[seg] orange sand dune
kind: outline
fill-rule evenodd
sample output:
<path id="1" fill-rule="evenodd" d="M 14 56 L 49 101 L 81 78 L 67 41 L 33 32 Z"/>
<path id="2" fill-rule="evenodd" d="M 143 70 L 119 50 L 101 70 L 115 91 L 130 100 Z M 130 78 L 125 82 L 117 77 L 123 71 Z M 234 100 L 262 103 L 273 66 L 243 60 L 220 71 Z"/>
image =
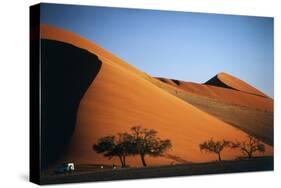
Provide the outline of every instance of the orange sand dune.
<path id="1" fill-rule="evenodd" d="M 146 74 L 140 71 L 91 42 L 72 33 L 46 25 L 41 25 L 41 38 L 54 40 L 68 43 L 80 48 L 85 49 L 94 54 L 102 61 L 102 66 L 96 78 L 88 89 L 80 103 L 77 116 L 77 122 L 71 142 L 66 153 L 62 156 L 61 161 L 72 161 L 76 163 L 94 163 L 119 164 L 118 159 L 109 160 L 91 150 L 93 145 L 100 137 L 126 131 L 131 127 L 136 125 L 140 125 L 145 128 L 152 128 L 158 131 L 160 137 L 168 138 L 172 141 L 173 147 L 169 153 L 188 161 L 197 162 L 215 160 L 216 156 L 212 154 L 207 154 L 200 152 L 198 144 L 212 137 L 215 139 L 225 139 L 240 140 L 245 139 L 246 135 L 245 133 L 202 111 L 161 89 L 149 81 Z M 172 160 L 159 157 L 155 158 L 146 157 L 148 165 L 155 165 L 170 164 Z M 223 159 L 232 159 L 241 154 L 237 150 L 222 152 Z M 139 166 L 142 164 L 137 156 L 128 158 L 128 164 L 132 166 Z M 266 144 L 266 155 L 272 155 L 272 147 Z"/>
<path id="2" fill-rule="evenodd" d="M 237 78 L 226 73 L 219 73 L 214 77 L 205 83 L 205 84 L 212 85 L 216 86 L 227 87 L 240 91 L 260 96 L 267 97 L 265 94 L 253 87 L 247 83 Z"/>
<path id="3" fill-rule="evenodd" d="M 165 78 L 157 78 L 163 82 L 171 85 L 181 89 L 189 93 L 207 97 L 214 99 L 216 99 L 220 101 L 232 104 L 249 107 L 255 109 L 256 109 L 273 112 L 273 101 L 272 99 L 268 97 L 264 97 L 259 95 L 246 93 L 246 92 L 235 90 L 227 88 L 214 86 L 205 84 L 199 84 L 195 83 L 176 80 L 173 80 Z"/>
<path id="4" fill-rule="evenodd" d="M 271 145 L 273 144 L 273 111 L 268 111 L 264 109 L 260 109 L 249 107 L 242 103 L 239 105 L 235 104 L 231 101 L 224 101 L 220 98 L 217 98 L 209 96 L 208 97 L 203 95 L 204 93 L 200 84 L 196 84 L 198 87 L 198 91 L 195 90 L 194 93 L 185 90 L 177 86 L 184 85 L 183 81 L 172 80 L 161 78 L 158 80 L 153 80 L 152 82 L 159 87 L 177 97 L 198 108 L 230 124 L 267 143 Z M 235 91 L 231 89 L 225 89 L 229 90 Z"/>

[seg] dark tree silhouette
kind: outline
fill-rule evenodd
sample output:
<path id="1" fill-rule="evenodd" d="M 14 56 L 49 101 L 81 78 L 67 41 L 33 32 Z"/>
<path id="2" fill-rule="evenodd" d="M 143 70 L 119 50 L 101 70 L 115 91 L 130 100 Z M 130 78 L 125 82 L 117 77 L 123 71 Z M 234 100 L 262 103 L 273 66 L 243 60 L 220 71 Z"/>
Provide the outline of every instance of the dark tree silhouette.
<path id="1" fill-rule="evenodd" d="M 123 161 L 123 163 L 122 167 L 126 167 L 126 156 L 133 155 L 135 150 L 134 142 L 133 138 L 130 134 L 126 133 L 119 133 L 117 142 L 116 149 L 115 153 L 118 153 L 122 160 L 119 161 Z"/>
<path id="2" fill-rule="evenodd" d="M 127 133 L 119 133 L 117 137 L 115 136 L 108 136 L 100 138 L 97 143 L 93 145 L 93 150 L 94 150 L 98 153 L 103 153 L 106 158 L 107 156 L 110 160 L 111 159 L 114 157 L 118 157 L 120 161 L 122 167 L 126 167 L 126 156 L 127 156 L 133 153 L 134 150 L 132 149 L 135 148 L 131 145 L 133 144 L 132 136 Z"/>
<path id="3" fill-rule="evenodd" d="M 248 134 L 248 139 L 242 142 L 240 142 L 232 143 L 232 148 L 239 148 L 241 150 L 242 154 L 247 156 L 249 159 L 253 157 L 253 154 L 257 152 L 261 152 L 261 153 L 265 152 L 265 145 L 263 144 L 257 139 L 249 135 Z"/>
<path id="4" fill-rule="evenodd" d="M 222 160 L 221 156 L 221 152 L 222 152 L 224 148 L 229 147 L 230 147 L 231 142 L 223 139 L 222 141 L 214 141 L 211 137 L 211 139 L 200 144 L 199 145 L 201 151 L 205 151 L 210 153 L 214 153 L 218 155 L 218 160 L 220 161 Z"/>
<path id="5" fill-rule="evenodd" d="M 100 138 L 96 144 L 94 144 L 92 148 L 98 153 L 103 153 L 104 155 L 105 156 L 111 159 L 114 155 L 112 155 L 112 150 L 116 147 L 115 140 L 115 136 L 108 136 Z"/>
<path id="6" fill-rule="evenodd" d="M 156 137 L 157 133 L 158 132 L 152 129 L 146 129 L 140 127 L 140 126 L 136 126 L 131 128 L 134 146 L 133 154 L 139 154 L 142 162 L 143 166 L 147 166 L 145 159 L 145 156 L 148 155 L 154 157 L 160 156 L 166 151 L 172 147 L 171 141 L 167 139 L 161 139 Z"/>

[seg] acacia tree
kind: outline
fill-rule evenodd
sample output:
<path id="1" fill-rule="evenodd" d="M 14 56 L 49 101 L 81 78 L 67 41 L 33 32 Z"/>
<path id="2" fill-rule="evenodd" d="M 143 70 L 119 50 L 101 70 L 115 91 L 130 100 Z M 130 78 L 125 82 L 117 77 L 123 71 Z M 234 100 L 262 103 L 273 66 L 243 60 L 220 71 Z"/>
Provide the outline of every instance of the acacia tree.
<path id="1" fill-rule="evenodd" d="M 131 128 L 133 140 L 133 143 L 134 149 L 130 151 L 134 153 L 132 154 L 139 154 L 142 162 L 143 166 L 147 166 L 145 159 L 145 156 L 148 155 L 154 157 L 160 156 L 166 151 L 172 147 L 171 141 L 167 139 L 163 139 L 163 140 L 157 137 L 156 138 L 157 133 L 158 132 L 152 129 L 146 129 L 142 128 L 139 126 L 135 126 Z"/>
<path id="2" fill-rule="evenodd" d="M 201 151 L 205 151 L 210 153 L 214 153 L 218 155 L 218 160 L 220 161 L 222 160 L 221 156 L 221 152 L 227 147 L 230 147 L 231 142 L 223 139 L 224 140 L 218 141 L 216 141 L 211 138 L 211 139 L 208 140 L 200 144 L 199 145 Z"/>
<path id="3" fill-rule="evenodd" d="M 123 163 L 122 167 L 126 167 L 126 157 L 130 155 L 133 155 L 135 150 L 134 148 L 135 148 L 133 140 L 133 138 L 130 134 L 126 133 L 119 133 L 118 136 L 117 144 L 116 146 L 115 153 L 118 153 L 121 157 L 120 161 L 124 162 Z"/>
<path id="4" fill-rule="evenodd" d="M 107 156 L 110 160 L 111 159 L 114 157 L 118 157 L 120 161 L 122 167 L 126 167 L 126 157 L 131 154 L 133 153 L 133 148 L 132 144 L 133 144 L 132 140 L 132 136 L 127 133 L 120 133 L 116 136 L 108 136 L 100 138 L 97 143 L 93 145 L 93 150 L 94 150 L 98 153 L 103 153 L 106 158 Z"/>
<path id="5" fill-rule="evenodd" d="M 248 139 L 242 142 L 240 142 L 232 143 L 232 148 L 239 148 L 241 150 L 242 154 L 247 156 L 249 159 L 252 158 L 254 153 L 258 152 L 262 153 L 265 152 L 265 145 L 263 144 L 257 139 L 249 135 L 248 134 Z"/>

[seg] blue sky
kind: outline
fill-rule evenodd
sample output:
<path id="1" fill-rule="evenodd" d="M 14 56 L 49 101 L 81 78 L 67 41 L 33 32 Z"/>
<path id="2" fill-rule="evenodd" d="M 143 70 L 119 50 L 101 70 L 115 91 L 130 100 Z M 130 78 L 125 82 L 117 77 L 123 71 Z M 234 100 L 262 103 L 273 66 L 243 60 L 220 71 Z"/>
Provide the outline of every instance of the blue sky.
<path id="1" fill-rule="evenodd" d="M 274 96 L 274 82 L 273 69 L 274 65 L 273 48 L 273 18 L 265 17 L 236 16 L 228 15 L 194 13 L 182 12 L 111 8 L 87 6 L 77 6 L 53 4 L 43 4 L 41 11 L 41 22 L 62 28 L 76 33 L 94 42 L 143 71 L 151 75 L 201 83 L 206 81 L 215 75 L 220 72 L 225 72 L 233 75 L 245 81 L 264 92 L 272 97 Z"/>

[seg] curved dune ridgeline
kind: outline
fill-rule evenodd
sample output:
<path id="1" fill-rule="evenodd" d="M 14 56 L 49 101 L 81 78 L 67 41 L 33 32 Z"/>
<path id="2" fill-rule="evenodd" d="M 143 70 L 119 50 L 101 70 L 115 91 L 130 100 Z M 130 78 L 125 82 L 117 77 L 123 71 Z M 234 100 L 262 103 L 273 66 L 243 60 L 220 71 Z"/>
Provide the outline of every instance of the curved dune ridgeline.
<path id="1" fill-rule="evenodd" d="M 205 84 L 210 85 L 222 87 L 229 88 L 247 93 L 259 96 L 266 97 L 267 97 L 265 94 L 255 88 L 243 81 L 237 78 L 226 73 L 220 73 L 218 74 L 206 82 Z"/>
<path id="2" fill-rule="evenodd" d="M 163 82 L 176 87 L 177 88 L 181 89 L 191 94 L 192 94 L 209 98 L 214 99 L 227 103 L 251 108 L 251 109 L 255 109 L 265 111 L 273 112 L 273 101 L 271 98 L 258 95 L 259 94 L 251 94 L 248 92 L 241 91 L 234 89 L 230 89 L 229 85 L 224 87 L 219 82 L 217 86 L 206 84 L 200 84 L 189 82 L 181 81 L 177 80 L 178 84 L 175 83 L 172 79 L 162 78 L 157 78 Z M 236 84 L 239 85 L 239 82 Z"/>
<path id="3" fill-rule="evenodd" d="M 95 55 L 67 43 L 60 42 L 53 40 L 43 39 L 41 42 L 41 56 L 42 62 L 41 73 L 42 87 L 41 100 L 43 108 L 41 112 L 42 116 L 41 133 L 41 137 L 42 141 L 41 146 L 41 166 L 44 168 L 55 162 L 64 151 L 70 140 L 76 123 L 76 117 L 77 109 L 82 98 L 87 89 L 95 78 L 95 77 L 100 69 L 101 63 Z"/>
<path id="4" fill-rule="evenodd" d="M 228 139 L 240 141 L 246 139 L 246 133 L 243 132 L 184 101 L 155 85 L 154 82 L 161 82 L 149 76 L 101 48 L 97 45 L 87 40 L 72 33 L 46 25 L 41 25 L 41 37 L 44 39 L 54 40 L 64 42 L 86 50 L 98 57 L 102 64 L 98 74 L 85 93 L 80 103 L 77 113 L 77 120 L 71 141 L 69 142 L 67 151 L 61 156 L 61 161 L 72 161 L 76 163 L 115 164 L 119 165 L 118 159 L 109 160 L 101 155 L 92 150 L 92 145 L 101 137 L 127 131 L 133 126 L 139 125 L 144 128 L 150 128 L 158 131 L 158 136 L 162 138 L 167 138 L 171 140 L 173 147 L 168 153 L 172 155 L 187 161 L 198 162 L 216 160 L 217 155 L 202 153 L 199 149 L 198 145 L 211 137 L 215 139 Z M 148 165 L 159 165 L 170 164 L 174 160 L 162 157 L 155 158 L 147 157 L 146 160 Z M 241 154 L 238 150 L 225 150 L 222 154 L 222 159 L 233 159 Z M 128 158 L 127 163 L 131 166 L 141 166 L 141 162 L 138 156 Z M 272 147 L 266 144 L 266 155 L 272 155 Z M 76 62 L 81 64 L 84 62 Z"/>
<path id="5" fill-rule="evenodd" d="M 161 82 L 154 82 L 154 84 L 181 99 L 206 112 L 230 124 L 267 143 L 268 144 L 273 145 L 273 100 L 269 98 L 262 97 L 241 92 L 236 90 L 204 85 L 181 81 L 178 81 L 179 85 L 176 85 L 172 80 L 165 78 L 158 78 Z"/>

